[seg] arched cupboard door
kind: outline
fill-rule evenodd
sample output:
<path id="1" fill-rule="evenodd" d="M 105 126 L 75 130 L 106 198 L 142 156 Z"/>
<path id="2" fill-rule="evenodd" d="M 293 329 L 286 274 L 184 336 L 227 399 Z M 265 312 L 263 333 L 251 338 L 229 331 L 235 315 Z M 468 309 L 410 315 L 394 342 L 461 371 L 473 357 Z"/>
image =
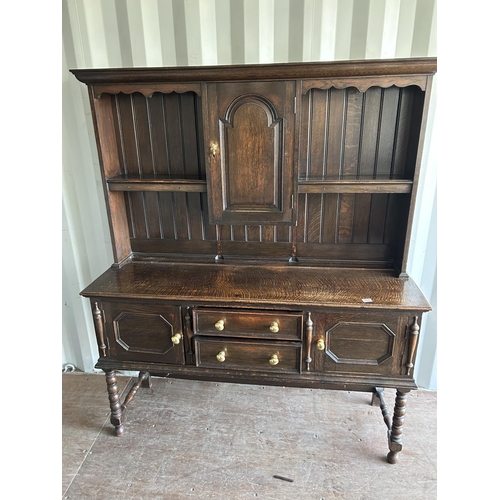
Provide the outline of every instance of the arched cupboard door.
<path id="1" fill-rule="evenodd" d="M 216 224 L 294 224 L 294 203 L 296 199 L 294 195 L 294 159 L 293 155 L 295 123 L 294 103 L 295 99 L 295 81 L 270 82 L 210 83 L 206 85 L 205 108 L 205 144 L 208 169 L 208 186 L 210 222 Z"/>

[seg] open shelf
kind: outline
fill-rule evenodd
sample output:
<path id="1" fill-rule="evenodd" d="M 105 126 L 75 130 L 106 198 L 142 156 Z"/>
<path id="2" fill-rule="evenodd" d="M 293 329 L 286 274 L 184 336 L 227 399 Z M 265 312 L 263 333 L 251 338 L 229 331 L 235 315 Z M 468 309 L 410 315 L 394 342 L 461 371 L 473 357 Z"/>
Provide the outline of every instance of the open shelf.
<path id="1" fill-rule="evenodd" d="M 404 179 L 299 179 L 298 186 L 298 193 L 317 193 L 411 193 L 413 181 Z M 176 192 L 207 192 L 206 180 L 197 178 L 177 177 L 166 175 L 133 175 L 121 174 L 106 180 L 110 191 L 148 191 L 159 192 L 163 191 Z"/>
<path id="2" fill-rule="evenodd" d="M 207 191 L 206 179 L 193 178 L 165 175 L 133 175 L 121 174 L 106 180 L 110 191 L 155 191 L 203 192 Z"/>
<path id="3" fill-rule="evenodd" d="M 317 179 L 311 180 L 304 180 L 299 180 L 298 187 L 298 193 L 411 193 L 413 182 L 410 180 L 385 180 L 373 179 L 369 180 L 361 179 L 356 180 L 352 179 L 322 180 Z"/>

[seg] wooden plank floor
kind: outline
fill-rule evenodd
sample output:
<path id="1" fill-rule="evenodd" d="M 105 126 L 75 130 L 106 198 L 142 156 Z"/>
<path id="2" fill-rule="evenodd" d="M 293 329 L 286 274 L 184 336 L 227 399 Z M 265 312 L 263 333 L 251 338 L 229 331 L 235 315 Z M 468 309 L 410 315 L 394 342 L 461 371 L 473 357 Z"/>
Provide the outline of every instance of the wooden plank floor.
<path id="1" fill-rule="evenodd" d="M 371 394 L 360 393 L 232 384 L 154 378 L 151 390 L 141 388 L 129 406 L 123 436 L 115 438 L 109 419 L 109 410 L 104 375 L 72 374 L 62 376 L 63 413 L 62 418 L 62 499 L 146 500 L 209 499 L 224 500 L 257 499 L 265 500 L 396 499 L 433 499 L 437 497 L 436 392 L 413 391 L 409 394 L 400 462 L 393 466 L 386 462 L 387 446 L 386 429 L 379 408 L 370 406 Z M 121 393 L 130 388 L 135 380 L 123 375 L 118 381 Z M 275 474 L 294 479 L 288 482 L 273 478 Z M 387 399 L 393 406 L 394 392 L 387 390 Z"/>

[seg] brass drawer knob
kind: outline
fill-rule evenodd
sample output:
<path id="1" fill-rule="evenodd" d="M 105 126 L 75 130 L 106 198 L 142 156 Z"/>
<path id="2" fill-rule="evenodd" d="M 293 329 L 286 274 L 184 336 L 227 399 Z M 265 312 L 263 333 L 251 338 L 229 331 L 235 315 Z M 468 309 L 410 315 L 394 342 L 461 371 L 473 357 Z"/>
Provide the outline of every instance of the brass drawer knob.
<path id="1" fill-rule="evenodd" d="M 226 358 L 226 354 L 223 350 L 216 355 L 217 360 L 222 363 L 223 362 L 224 362 Z"/>
<path id="2" fill-rule="evenodd" d="M 178 333 L 171 338 L 172 343 L 176 345 L 178 345 L 179 344 L 181 339 L 181 335 Z"/>
<path id="3" fill-rule="evenodd" d="M 272 322 L 269 327 L 270 331 L 274 333 L 280 332 L 279 331 L 279 327 L 277 322 Z"/>
<path id="4" fill-rule="evenodd" d="M 215 323 L 215 328 L 220 331 L 224 330 L 225 324 L 224 325 L 224 320 L 220 320 Z"/>
<path id="5" fill-rule="evenodd" d="M 317 349 L 321 351 L 325 349 L 325 344 L 324 339 L 319 339 L 316 345 Z"/>
<path id="6" fill-rule="evenodd" d="M 275 354 L 273 354 L 269 360 L 269 363 L 274 366 L 278 364 L 279 362 L 278 356 Z"/>

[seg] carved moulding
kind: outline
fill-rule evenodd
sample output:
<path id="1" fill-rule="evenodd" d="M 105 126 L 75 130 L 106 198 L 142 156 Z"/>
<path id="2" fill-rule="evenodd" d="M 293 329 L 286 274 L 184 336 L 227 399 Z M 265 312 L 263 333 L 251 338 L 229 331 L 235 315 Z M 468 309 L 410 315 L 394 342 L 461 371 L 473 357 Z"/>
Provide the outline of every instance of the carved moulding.
<path id="1" fill-rule="evenodd" d="M 345 89 L 351 87 L 355 87 L 359 92 L 364 92 L 371 87 L 375 87 L 388 88 L 394 86 L 399 87 L 416 86 L 425 91 L 427 87 L 427 82 L 428 78 L 426 75 L 418 76 L 411 76 L 383 77 L 374 77 L 370 78 L 356 77 L 341 78 L 314 80 L 302 80 L 302 95 L 313 89 L 327 90 L 333 87 L 337 89 Z"/>
<path id="2" fill-rule="evenodd" d="M 92 88 L 93 97 L 97 99 L 100 98 L 103 93 L 112 94 L 117 94 L 121 93 L 125 94 L 140 93 L 147 98 L 151 98 L 155 92 L 166 93 L 180 93 L 193 92 L 200 96 L 201 96 L 201 84 L 197 83 L 177 83 L 173 84 L 167 83 L 153 83 L 149 84 L 138 85 L 134 84 L 103 84 L 93 85 Z"/>

